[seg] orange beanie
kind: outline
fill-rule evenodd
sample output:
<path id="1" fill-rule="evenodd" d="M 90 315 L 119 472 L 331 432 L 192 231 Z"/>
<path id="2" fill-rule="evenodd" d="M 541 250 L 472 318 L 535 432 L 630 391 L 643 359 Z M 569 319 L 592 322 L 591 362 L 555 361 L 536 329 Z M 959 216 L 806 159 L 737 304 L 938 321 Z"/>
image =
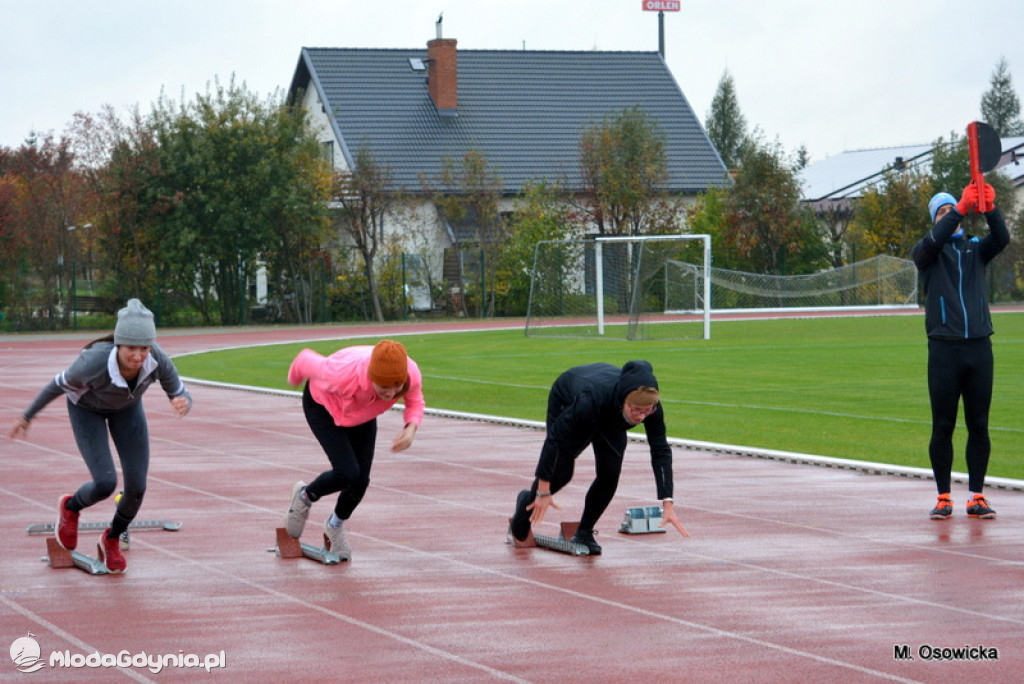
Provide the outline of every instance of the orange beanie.
<path id="1" fill-rule="evenodd" d="M 391 387 L 405 383 L 408 376 L 407 351 L 402 344 L 389 340 L 383 340 L 375 345 L 371 354 L 368 372 L 371 381 L 382 387 Z"/>

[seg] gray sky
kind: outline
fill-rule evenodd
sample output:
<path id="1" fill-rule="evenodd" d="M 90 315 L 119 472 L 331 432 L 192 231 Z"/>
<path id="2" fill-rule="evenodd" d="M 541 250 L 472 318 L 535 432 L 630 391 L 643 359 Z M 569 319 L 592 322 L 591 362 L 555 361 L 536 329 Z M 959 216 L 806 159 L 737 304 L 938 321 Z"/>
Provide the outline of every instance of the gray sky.
<path id="1" fill-rule="evenodd" d="M 106 104 L 125 114 L 134 105 L 147 113 L 162 91 L 174 101 L 191 100 L 217 78 L 224 84 L 233 76 L 258 95 L 266 96 L 288 87 L 302 47 L 420 47 L 434 37 L 436 16 L 444 11 L 443 37 L 457 39 L 459 49 L 604 50 L 656 51 L 658 47 L 658 12 L 643 11 L 643 0 L 179 0 L 166 3 L 149 0 L 0 0 L 0 146 L 17 147 L 33 131 L 62 133 L 76 112 L 96 113 Z M 702 123 L 725 69 L 733 76 L 741 110 L 751 128 L 758 126 L 768 140 L 779 140 L 788 152 L 804 144 L 814 161 L 848 150 L 927 142 L 955 131 L 962 134 L 967 123 L 980 117 L 980 101 L 1000 56 L 1007 58 L 1017 95 L 1024 100 L 1024 0 L 1014 0 L 681 0 L 681 11 L 665 13 L 666 62 Z"/>

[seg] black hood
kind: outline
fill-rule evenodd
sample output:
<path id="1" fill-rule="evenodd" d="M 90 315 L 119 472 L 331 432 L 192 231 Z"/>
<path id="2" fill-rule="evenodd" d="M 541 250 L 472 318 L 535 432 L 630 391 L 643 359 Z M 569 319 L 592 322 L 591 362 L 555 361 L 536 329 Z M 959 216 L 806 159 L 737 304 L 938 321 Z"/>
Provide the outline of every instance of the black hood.
<path id="1" fill-rule="evenodd" d="M 658 384 L 653 372 L 653 368 L 649 362 L 641 360 L 634 360 L 626 363 L 622 368 L 616 389 L 615 396 L 620 407 L 628 394 L 639 387 L 650 387 L 658 390 Z"/>

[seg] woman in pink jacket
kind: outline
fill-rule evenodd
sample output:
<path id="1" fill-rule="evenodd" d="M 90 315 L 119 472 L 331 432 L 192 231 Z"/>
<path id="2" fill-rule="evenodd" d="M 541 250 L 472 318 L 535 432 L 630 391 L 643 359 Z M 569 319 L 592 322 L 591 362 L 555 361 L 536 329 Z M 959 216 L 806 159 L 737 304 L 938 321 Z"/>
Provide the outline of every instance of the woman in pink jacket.
<path id="1" fill-rule="evenodd" d="M 327 357 L 308 349 L 301 351 L 292 362 L 288 376 L 291 386 L 306 382 L 303 394 L 303 409 L 310 428 L 328 457 L 331 467 L 307 485 L 300 480 L 293 487 L 285 524 L 288 533 L 296 539 L 301 536 L 311 505 L 325 496 L 340 492 L 332 514 L 324 524 L 324 547 L 346 560 L 352 559 L 343 526 L 363 498 L 368 486 L 375 449 L 378 416 L 388 410 L 401 398 L 404 404 L 404 427 L 392 442 L 392 452 L 400 452 L 410 447 L 424 413 L 421 372 L 402 344 L 389 340 L 384 340 L 373 346 L 354 346 L 342 349 Z"/>

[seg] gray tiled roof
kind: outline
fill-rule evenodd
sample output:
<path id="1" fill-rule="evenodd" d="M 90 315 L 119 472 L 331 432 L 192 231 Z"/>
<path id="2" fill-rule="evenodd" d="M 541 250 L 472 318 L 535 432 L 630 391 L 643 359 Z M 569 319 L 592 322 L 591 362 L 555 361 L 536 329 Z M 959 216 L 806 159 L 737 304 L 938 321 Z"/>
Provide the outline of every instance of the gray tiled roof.
<path id="1" fill-rule="evenodd" d="M 421 174 L 435 178 L 443 159 L 457 160 L 473 149 L 484 153 L 491 171 L 502 178 L 504 193 L 517 193 L 527 181 L 568 179 L 569 188 L 579 188 L 579 140 L 583 130 L 636 104 L 658 124 L 665 138 L 669 175 L 668 189 L 691 194 L 725 182 L 726 168 L 658 52 L 584 52 L 489 50 L 458 50 L 458 117 L 439 117 L 428 94 L 425 71 L 414 71 L 409 58 L 426 59 L 426 46 L 420 49 L 303 48 L 288 96 L 316 87 L 323 101 L 335 115 L 335 132 L 349 161 L 361 147 L 368 146 L 379 164 L 391 167 L 397 185 L 418 191 Z"/>

